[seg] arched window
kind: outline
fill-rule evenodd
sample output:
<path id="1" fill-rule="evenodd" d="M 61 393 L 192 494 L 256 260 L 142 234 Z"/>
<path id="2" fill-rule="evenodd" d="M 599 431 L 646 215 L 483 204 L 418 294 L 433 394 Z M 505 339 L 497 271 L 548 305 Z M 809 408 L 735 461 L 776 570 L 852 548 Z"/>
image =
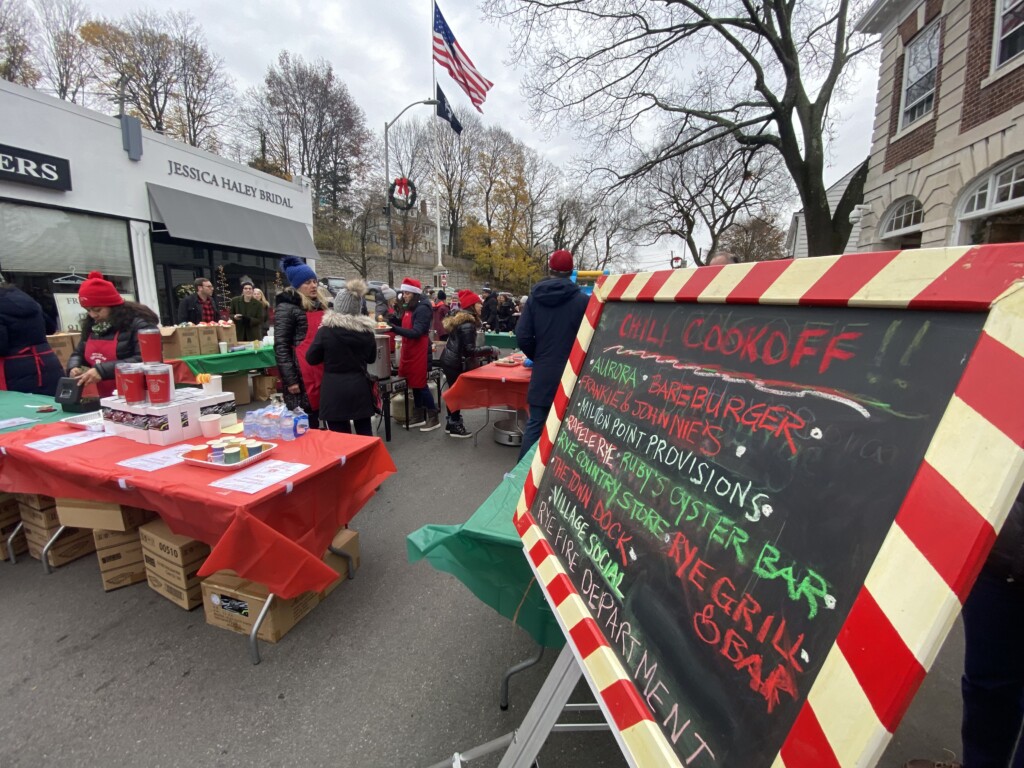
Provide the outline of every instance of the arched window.
<path id="1" fill-rule="evenodd" d="M 906 197 L 895 202 L 883 218 L 883 222 L 880 232 L 880 237 L 888 246 L 897 247 L 903 249 L 920 247 L 923 216 L 923 207 L 920 201 L 914 197 Z"/>
<path id="2" fill-rule="evenodd" d="M 964 190 L 959 218 L 960 233 L 959 240 L 961 244 L 969 244 L 1019 241 L 1024 235 L 1024 160 L 1019 156 L 998 166 Z"/>

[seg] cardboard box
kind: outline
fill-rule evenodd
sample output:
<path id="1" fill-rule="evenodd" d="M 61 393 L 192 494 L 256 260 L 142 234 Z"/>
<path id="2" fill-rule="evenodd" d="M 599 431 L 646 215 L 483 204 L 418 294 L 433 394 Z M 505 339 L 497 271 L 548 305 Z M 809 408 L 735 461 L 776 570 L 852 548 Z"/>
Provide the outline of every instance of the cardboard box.
<path id="1" fill-rule="evenodd" d="M 48 553 L 49 564 L 54 567 L 60 566 L 90 554 L 95 551 L 95 545 L 90 531 L 85 529 L 72 529 L 63 533 Z M 29 555 L 36 559 L 41 559 L 42 551 L 46 544 L 48 539 L 38 539 L 30 529 L 26 528 L 26 537 Z"/>
<path id="2" fill-rule="evenodd" d="M 160 327 L 162 339 L 162 355 L 164 360 L 177 359 L 188 356 L 200 355 L 199 335 L 196 327 Z"/>
<path id="3" fill-rule="evenodd" d="M 265 401 L 270 399 L 272 395 L 277 393 L 279 380 L 277 376 L 261 375 L 253 376 L 252 384 L 253 392 L 253 399 L 257 401 Z"/>
<path id="4" fill-rule="evenodd" d="M 33 509 L 40 510 L 46 510 L 55 507 L 55 497 L 33 494 L 14 494 L 17 498 L 19 505 L 23 506 L 27 506 Z"/>
<path id="5" fill-rule="evenodd" d="M 162 519 L 157 519 L 140 527 L 139 532 L 140 538 L 143 548 L 147 549 L 173 564 L 184 567 L 203 559 L 210 553 L 210 547 L 203 542 L 173 533 Z"/>
<path id="6" fill-rule="evenodd" d="M 242 634 L 248 635 L 265 604 L 270 591 L 265 586 L 239 577 L 233 571 L 219 571 L 202 581 L 202 599 L 207 623 Z M 276 643 L 341 583 L 347 575 L 347 559 L 327 551 L 322 560 L 339 573 L 339 578 L 322 592 L 308 592 L 289 600 L 275 598 L 257 636 L 261 640 Z M 357 569 L 359 564 L 358 533 L 342 528 L 331 543 L 334 548 L 347 552 L 355 558 Z"/>
<path id="7" fill-rule="evenodd" d="M 57 515 L 56 505 L 44 510 L 37 509 L 20 503 L 19 507 L 21 520 L 25 523 L 26 528 L 30 528 L 42 532 L 51 531 L 55 531 L 60 525 Z"/>
<path id="8" fill-rule="evenodd" d="M 147 569 L 145 578 L 152 589 L 186 610 L 191 610 L 200 605 L 203 601 L 201 586 L 197 585 L 190 590 L 183 590 L 165 581 Z"/>
<path id="9" fill-rule="evenodd" d="M 199 585 L 200 579 L 197 574 L 205 561 L 205 557 L 186 566 L 182 566 L 166 560 L 148 548 L 142 547 L 141 554 L 147 573 L 151 573 L 168 583 L 183 590 L 190 590 Z"/>
<path id="10" fill-rule="evenodd" d="M 13 522 L 16 523 L 20 521 L 20 507 L 17 495 L 4 493 L 0 495 L 0 527 L 4 527 Z"/>
<path id="11" fill-rule="evenodd" d="M 119 568 L 106 571 L 101 570 L 101 581 L 104 591 L 111 591 L 147 580 L 146 570 L 143 561 L 135 563 L 129 563 Z"/>
<path id="12" fill-rule="evenodd" d="M 116 531 L 126 531 L 134 529 L 151 518 L 154 513 L 139 508 L 98 501 L 59 498 L 56 500 L 57 516 L 61 525 L 80 528 L 95 528 Z"/>
<path id="13" fill-rule="evenodd" d="M 229 392 L 233 394 L 236 405 L 244 405 L 249 404 L 252 400 L 249 382 L 249 375 L 245 373 L 222 375 L 222 388 L 224 392 Z"/>
<path id="14" fill-rule="evenodd" d="M 10 550 L 7 545 L 7 539 L 20 522 L 20 518 L 0 526 L 0 561 L 7 561 L 10 557 Z M 16 556 L 23 554 L 27 551 L 28 546 L 24 531 L 22 529 L 14 539 L 12 543 L 12 547 Z"/>
<path id="15" fill-rule="evenodd" d="M 105 548 L 96 550 L 97 559 L 101 572 L 115 570 L 130 564 L 144 563 L 143 550 L 140 543 L 137 539 L 135 542 L 129 542 L 118 546 Z"/>
<path id="16" fill-rule="evenodd" d="M 197 326 L 196 329 L 198 336 L 199 349 L 201 355 L 214 354 L 219 354 L 218 335 L 217 326 Z"/>
<path id="17" fill-rule="evenodd" d="M 93 534 L 94 542 L 98 551 L 103 549 L 120 547 L 126 544 L 134 544 L 139 548 L 141 561 L 141 543 L 138 528 L 125 531 L 119 531 L 100 529 L 93 529 Z"/>
<path id="18" fill-rule="evenodd" d="M 237 343 L 237 333 L 236 326 L 233 324 L 229 325 L 218 325 L 217 328 L 218 342 L 226 342 L 229 346 L 233 344 Z"/>
<path id="19" fill-rule="evenodd" d="M 46 337 L 49 344 L 59 361 L 62 367 L 66 369 L 68 361 L 80 341 L 80 333 L 57 333 Z"/>

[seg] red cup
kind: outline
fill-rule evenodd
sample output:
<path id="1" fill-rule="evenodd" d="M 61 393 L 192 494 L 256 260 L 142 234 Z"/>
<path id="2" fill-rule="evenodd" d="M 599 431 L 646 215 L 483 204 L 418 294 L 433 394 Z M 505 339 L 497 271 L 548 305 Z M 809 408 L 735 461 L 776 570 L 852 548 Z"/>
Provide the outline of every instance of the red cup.
<path id="1" fill-rule="evenodd" d="M 128 404 L 138 404 L 145 403 L 147 398 L 144 370 L 142 364 L 120 364 L 115 367 L 115 375 L 120 372 L 120 384 L 118 384 L 118 391 Z"/>
<path id="2" fill-rule="evenodd" d="M 174 388 L 172 366 L 163 364 L 149 364 L 144 367 L 146 388 L 150 404 L 166 404 L 171 402 Z"/>
<path id="3" fill-rule="evenodd" d="M 143 361 L 147 363 L 162 363 L 162 337 L 159 329 L 154 328 L 152 329 L 143 329 L 138 332 L 138 338 L 141 356 Z"/>

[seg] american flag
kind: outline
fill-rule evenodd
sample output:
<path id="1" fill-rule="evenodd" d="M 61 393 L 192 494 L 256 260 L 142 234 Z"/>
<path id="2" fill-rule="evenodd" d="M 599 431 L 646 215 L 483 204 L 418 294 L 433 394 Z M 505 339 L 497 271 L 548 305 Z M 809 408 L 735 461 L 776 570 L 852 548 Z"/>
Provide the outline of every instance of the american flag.
<path id="1" fill-rule="evenodd" d="M 447 70 L 450 75 L 466 93 L 475 107 L 482 113 L 480 106 L 485 100 L 487 92 L 494 84 L 479 73 L 468 56 L 458 43 L 446 22 L 439 8 L 435 2 L 434 7 L 433 40 L 433 58 Z"/>

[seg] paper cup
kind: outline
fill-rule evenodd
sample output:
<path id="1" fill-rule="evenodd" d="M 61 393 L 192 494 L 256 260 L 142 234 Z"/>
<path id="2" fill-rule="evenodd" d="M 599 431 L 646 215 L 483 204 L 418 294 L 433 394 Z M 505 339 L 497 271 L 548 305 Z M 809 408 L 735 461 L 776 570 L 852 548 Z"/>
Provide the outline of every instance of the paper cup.
<path id="1" fill-rule="evenodd" d="M 240 462 L 240 451 L 238 447 L 226 448 L 224 454 L 224 464 L 236 464 Z"/>
<path id="2" fill-rule="evenodd" d="M 228 350 L 228 346 L 227 342 L 219 342 L 218 345 L 220 354 L 225 354 Z"/>
<path id="3" fill-rule="evenodd" d="M 206 394 L 222 394 L 222 375 L 213 375 L 208 383 L 202 385 L 203 389 Z"/>
<path id="4" fill-rule="evenodd" d="M 214 438 L 221 434 L 220 420 L 220 416 L 216 414 L 200 416 L 199 421 L 203 437 Z"/>

